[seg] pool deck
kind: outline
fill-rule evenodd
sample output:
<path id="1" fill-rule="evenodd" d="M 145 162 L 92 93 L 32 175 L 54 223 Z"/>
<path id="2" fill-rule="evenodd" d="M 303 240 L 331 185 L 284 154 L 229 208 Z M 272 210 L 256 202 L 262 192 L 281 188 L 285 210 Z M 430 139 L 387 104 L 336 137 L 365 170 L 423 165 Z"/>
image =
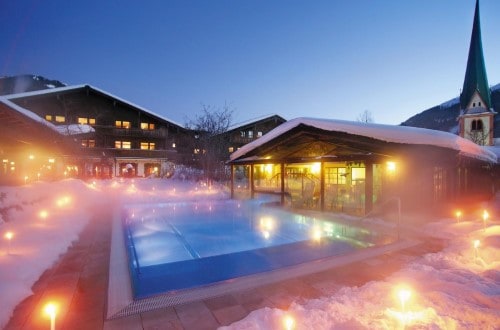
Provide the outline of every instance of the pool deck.
<path id="1" fill-rule="evenodd" d="M 50 323 L 47 317 L 43 315 L 43 306 L 50 300 L 57 300 L 61 306 L 56 321 L 56 329 L 198 329 L 214 329 L 224 325 L 228 325 L 245 317 L 252 311 L 265 307 L 287 309 L 293 301 L 299 302 L 309 299 L 330 295 L 344 286 L 360 286 L 372 280 L 382 280 L 396 271 L 415 258 L 424 254 L 441 250 L 445 243 L 434 239 L 426 239 L 424 244 L 419 244 L 411 247 L 324 271 L 254 288 L 175 306 L 167 307 L 106 321 L 109 267 L 111 240 L 111 217 L 103 215 L 94 218 L 85 228 L 79 237 L 53 267 L 45 271 L 32 288 L 34 294 L 23 301 L 15 308 L 13 315 L 4 329 L 50 329 Z"/>

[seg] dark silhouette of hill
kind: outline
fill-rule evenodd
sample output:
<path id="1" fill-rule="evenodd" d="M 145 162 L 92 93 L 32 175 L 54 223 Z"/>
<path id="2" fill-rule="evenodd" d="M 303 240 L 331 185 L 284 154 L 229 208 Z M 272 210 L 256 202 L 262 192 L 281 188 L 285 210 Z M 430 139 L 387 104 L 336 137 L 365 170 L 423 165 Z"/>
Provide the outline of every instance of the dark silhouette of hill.
<path id="1" fill-rule="evenodd" d="M 57 80 L 51 80 L 41 76 L 35 75 L 17 75 L 19 76 L 0 77 L 0 95 L 4 95 L 21 93 L 40 90 L 46 89 L 66 86 L 67 85 Z"/>

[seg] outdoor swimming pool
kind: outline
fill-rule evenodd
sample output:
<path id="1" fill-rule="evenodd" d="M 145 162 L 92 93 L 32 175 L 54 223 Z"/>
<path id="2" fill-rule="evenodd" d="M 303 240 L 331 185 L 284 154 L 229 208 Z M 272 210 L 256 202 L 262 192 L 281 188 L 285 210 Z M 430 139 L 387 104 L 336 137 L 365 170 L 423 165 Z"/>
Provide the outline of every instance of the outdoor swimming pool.
<path id="1" fill-rule="evenodd" d="M 124 211 L 123 220 L 132 286 L 134 298 L 143 298 L 166 292 L 198 287 L 322 259 L 372 246 L 382 241 L 381 236 L 362 228 L 332 222 L 309 216 L 289 212 L 279 208 L 261 206 L 259 201 L 246 201 L 224 200 L 224 201 L 173 203 L 128 206 Z"/>

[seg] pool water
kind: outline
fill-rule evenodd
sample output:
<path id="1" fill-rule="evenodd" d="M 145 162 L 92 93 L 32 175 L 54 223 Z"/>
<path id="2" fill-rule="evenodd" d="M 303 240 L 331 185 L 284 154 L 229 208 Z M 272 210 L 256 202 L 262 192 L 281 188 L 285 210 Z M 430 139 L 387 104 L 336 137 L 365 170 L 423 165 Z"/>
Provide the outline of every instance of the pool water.
<path id="1" fill-rule="evenodd" d="M 289 212 L 279 208 L 262 206 L 258 201 L 242 201 L 226 200 L 215 202 L 168 203 L 149 205 L 135 205 L 125 208 L 123 219 L 134 297 L 142 298 L 169 291 L 187 289 L 211 284 L 235 278 L 278 269 L 350 252 L 376 244 L 379 236 L 364 229 Z"/>

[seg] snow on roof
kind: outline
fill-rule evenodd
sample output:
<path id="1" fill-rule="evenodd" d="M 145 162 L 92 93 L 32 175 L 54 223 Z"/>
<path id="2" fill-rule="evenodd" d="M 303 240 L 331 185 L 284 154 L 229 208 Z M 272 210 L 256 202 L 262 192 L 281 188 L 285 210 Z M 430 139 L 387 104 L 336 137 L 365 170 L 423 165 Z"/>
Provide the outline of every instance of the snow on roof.
<path id="1" fill-rule="evenodd" d="M 261 121 L 272 117 L 277 116 L 282 118 L 280 115 L 276 114 L 268 114 L 258 117 L 254 118 L 241 122 L 236 123 L 232 125 L 227 129 L 229 130 L 233 130 L 237 128 L 251 124 L 255 122 Z"/>
<path id="2" fill-rule="evenodd" d="M 54 131 L 59 132 L 56 126 L 43 118 L 32 112 L 26 109 L 21 107 L 4 97 L 0 97 L 0 103 L 2 103 L 23 116 L 29 118 L 34 121 L 51 129 Z"/>
<path id="3" fill-rule="evenodd" d="M 88 125 L 82 124 L 71 124 L 69 125 L 60 125 L 56 126 L 56 128 L 61 134 L 69 136 L 74 135 L 81 134 L 90 133 L 95 131 L 94 128 Z"/>
<path id="4" fill-rule="evenodd" d="M 383 141 L 402 144 L 425 145 L 441 147 L 456 150 L 461 154 L 470 157 L 493 163 L 497 163 L 497 156 L 492 152 L 470 141 L 453 134 L 446 132 L 428 129 L 414 127 L 389 125 L 357 122 L 331 119 L 305 118 L 297 118 L 286 122 L 277 127 L 258 139 L 250 143 L 245 145 L 230 155 L 230 159 L 233 160 L 243 156 L 254 149 L 270 141 L 292 129 L 302 124 L 308 126 L 327 131 L 335 131 L 377 139 Z"/>
<path id="5" fill-rule="evenodd" d="M 171 123 L 182 128 L 185 127 L 184 126 L 172 120 L 157 114 L 149 110 L 138 105 L 116 96 L 112 94 L 100 89 L 87 84 L 83 84 L 79 85 L 69 86 L 28 92 L 15 94 L 6 95 L 5 98 L 10 99 L 15 99 L 40 95 L 50 94 L 60 92 L 75 90 L 81 89 L 87 87 L 102 94 L 106 95 L 118 101 L 145 112 L 156 117 L 160 119 Z"/>

